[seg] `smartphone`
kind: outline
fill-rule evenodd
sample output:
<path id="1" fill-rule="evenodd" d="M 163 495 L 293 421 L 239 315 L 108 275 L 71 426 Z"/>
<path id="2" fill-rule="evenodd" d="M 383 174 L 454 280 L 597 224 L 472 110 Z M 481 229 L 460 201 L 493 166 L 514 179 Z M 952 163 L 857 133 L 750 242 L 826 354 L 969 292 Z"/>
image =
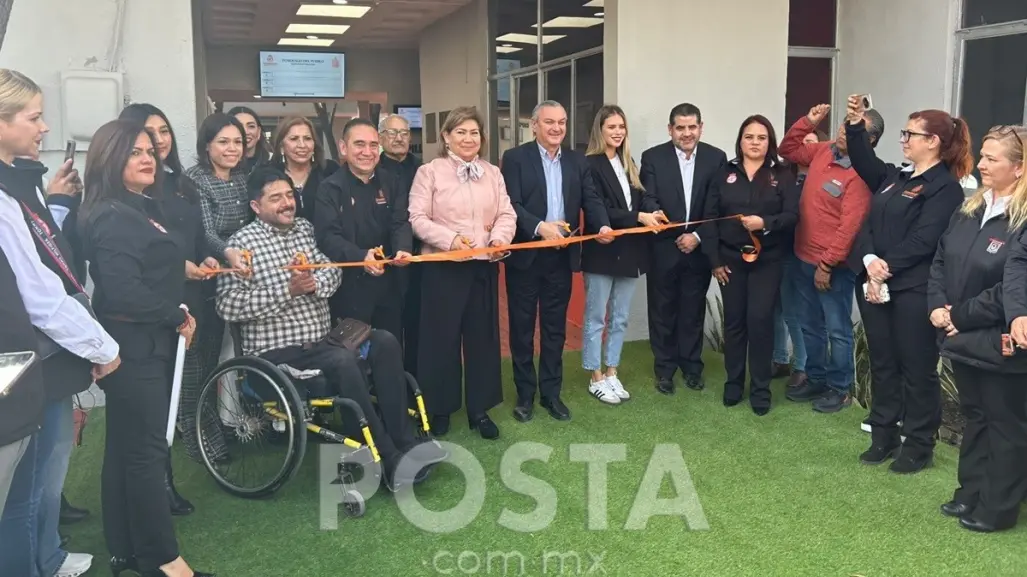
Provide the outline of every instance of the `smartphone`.
<path id="1" fill-rule="evenodd" d="M 37 360 L 37 355 L 31 351 L 25 351 L 23 352 L 17 352 L 0 354 L 0 398 L 6 396 L 12 387 Z"/>
<path id="2" fill-rule="evenodd" d="M 1011 357 L 1015 355 L 1016 349 L 1010 334 L 1001 334 L 1001 352 L 1003 356 L 1007 357 Z"/>
<path id="3" fill-rule="evenodd" d="M 869 110 L 873 109 L 873 103 L 871 94 L 867 94 L 862 96 L 862 106 L 864 110 Z"/>
<path id="4" fill-rule="evenodd" d="M 77 142 L 74 140 L 68 140 L 66 146 L 64 161 L 67 162 L 70 158 L 70 160 L 74 161 L 74 159 L 77 147 Z"/>

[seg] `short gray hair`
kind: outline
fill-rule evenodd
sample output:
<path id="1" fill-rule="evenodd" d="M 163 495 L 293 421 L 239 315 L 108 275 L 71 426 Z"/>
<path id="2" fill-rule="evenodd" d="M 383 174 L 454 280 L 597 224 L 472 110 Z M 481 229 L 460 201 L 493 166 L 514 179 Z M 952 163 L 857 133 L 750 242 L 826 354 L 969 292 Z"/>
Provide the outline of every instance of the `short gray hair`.
<path id="1" fill-rule="evenodd" d="M 392 119 L 399 119 L 403 121 L 409 129 L 409 122 L 406 118 L 401 115 L 397 114 L 389 114 L 381 119 L 379 123 L 378 129 L 380 133 L 386 131 L 388 122 Z"/>
<path id="2" fill-rule="evenodd" d="M 540 111 L 544 108 L 559 108 L 564 109 L 562 104 L 554 100 L 546 100 L 536 105 L 536 106 L 533 110 L 531 118 L 532 122 L 537 122 L 539 115 Z"/>
<path id="3" fill-rule="evenodd" d="M 873 140 L 872 144 L 875 148 L 882 136 L 885 129 L 885 123 L 882 115 L 876 109 L 870 109 L 865 111 L 864 115 L 866 120 L 866 131 Z"/>

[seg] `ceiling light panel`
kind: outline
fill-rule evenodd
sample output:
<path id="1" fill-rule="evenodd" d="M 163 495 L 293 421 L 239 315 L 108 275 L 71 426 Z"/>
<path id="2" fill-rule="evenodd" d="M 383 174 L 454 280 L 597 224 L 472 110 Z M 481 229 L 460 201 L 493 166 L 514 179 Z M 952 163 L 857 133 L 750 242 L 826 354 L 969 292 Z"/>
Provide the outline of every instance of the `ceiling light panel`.
<path id="1" fill-rule="evenodd" d="M 591 0 L 583 5 L 586 7 L 604 8 L 604 0 Z"/>
<path id="2" fill-rule="evenodd" d="M 588 17 L 572 17 L 562 16 L 551 19 L 543 24 L 543 28 L 586 28 L 603 24 L 604 20 L 602 18 Z M 533 24 L 532 27 L 537 29 L 537 24 Z"/>
<path id="3" fill-rule="evenodd" d="M 305 34 L 342 35 L 349 29 L 348 25 L 311 24 L 298 24 L 294 23 L 289 25 L 285 32 L 288 34 Z"/>
<path id="4" fill-rule="evenodd" d="M 330 39 L 318 39 L 296 38 L 281 38 L 277 45 L 308 46 L 328 47 L 333 44 L 334 40 Z"/>
<path id="5" fill-rule="evenodd" d="M 297 16 L 327 17 L 336 18 L 346 18 L 357 19 L 363 17 L 370 9 L 370 7 L 362 6 L 302 4 L 297 11 Z"/>
<path id="6" fill-rule="evenodd" d="M 495 48 L 497 53 L 512 53 L 523 50 L 519 47 L 505 46 L 499 46 Z"/>
<path id="7" fill-rule="evenodd" d="M 537 36 L 533 35 L 517 33 L 509 33 L 497 38 L 497 42 L 510 42 L 524 44 L 537 45 Z M 565 35 L 543 35 L 543 45 L 565 37 Z"/>

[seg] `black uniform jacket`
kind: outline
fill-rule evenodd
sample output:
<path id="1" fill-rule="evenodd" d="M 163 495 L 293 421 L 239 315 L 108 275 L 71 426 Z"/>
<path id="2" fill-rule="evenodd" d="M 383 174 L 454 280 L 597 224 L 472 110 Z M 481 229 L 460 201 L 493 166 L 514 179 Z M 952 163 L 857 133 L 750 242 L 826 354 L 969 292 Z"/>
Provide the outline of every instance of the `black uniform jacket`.
<path id="1" fill-rule="evenodd" d="M 219 261 L 223 261 L 223 255 L 214 254 L 210 249 L 206 237 L 198 191 L 197 191 L 189 178 L 180 178 L 178 174 L 166 173 L 159 201 L 169 235 L 174 235 L 185 259 L 198 266 L 208 257 L 212 257 Z M 206 281 L 198 281 L 186 280 L 183 299 L 193 316 L 199 315 L 202 308 L 202 303 L 205 298 L 214 298 L 216 291 L 216 278 Z"/>
<path id="2" fill-rule="evenodd" d="M 642 235 L 624 235 L 617 238 L 611 243 L 605 245 L 597 242 L 587 242 L 582 246 L 581 267 L 583 272 L 619 277 L 637 278 L 648 271 L 649 262 L 648 253 L 649 239 Z M 585 156 L 592 180 L 605 208 L 612 229 L 626 229 L 641 226 L 638 221 L 643 192 L 640 188 L 630 187 L 630 205 L 625 197 L 623 189 L 609 158 L 604 154 Z M 598 229 L 593 230 L 590 226 L 586 233 L 597 233 Z"/>
<path id="3" fill-rule="evenodd" d="M 1006 316 L 1003 305 L 1003 277 L 1004 267 L 1011 243 L 1015 243 L 1023 230 L 1010 231 L 1008 218 L 1004 214 L 990 219 L 981 227 L 984 209 L 980 208 L 972 217 L 956 211 L 940 241 L 930 271 L 928 286 L 928 309 L 925 314 L 947 305 L 951 306 L 951 319 L 959 334 L 948 338 L 943 331 L 939 331 L 941 355 L 952 360 L 989 370 L 1005 373 L 1027 373 L 1027 352 L 1017 352 L 1012 358 L 1001 355 L 1001 335 L 1007 331 Z"/>
<path id="4" fill-rule="evenodd" d="M 548 205 L 548 192 L 540 145 L 534 140 L 504 152 L 501 164 L 501 170 L 509 197 L 517 216 L 517 223 L 514 243 L 536 241 L 535 230 L 540 223 L 546 220 Z M 584 211 L 587 228 L 596 230 L 610 224 L 603 205 L 595 189 L 587 163 L 580 152 L 565 148 L 561 150 L 560 164 L 564 205 L 564 220 L 569 224 L 572 231 L 579 228 L 581 212 Z M 505 261 L 506 265 L 521 270 L 527 270 L 534 261 L 537 250 L 514 250 Z M 571 270 L 576 272 L 580 270 L 581 244 L 577 243 L 567 247 Z"/>
<path id="5" fill-rule="evenodd" d="M 93 306 L 99 320 L 120 345 L 122 359 L 145 359 L 152 356 L 166 358 L 173 355 L 177 342 L 176 328 L 185 321 L 185 313 L 179 308 L 184 299 L 184 269 L 185 255 L 177 236 L 168 232 L 166 221 L 157 201 L 142 195 L 127 193 L 121 198 L 104 200 L 83 215 L 82 232 L 85 255 L 90 265 L 90 275 L 95 283 Z"/>
<path id="6" fill-rule="evenodd" d="M 737 215 L 762 217 L 765 229 L 751 233 L 758 239 L 761 246 L 760 260 L 780 260 L 790 253 L 794 237 L 794 228 L 798 220 L 799 200 L 800 191 L 792 174 L 773 161 L 759 169 L 751 182 L 740 160 L 735 159 L 728 163 L 710 186 L 702 219 L 713 219 Z M 702 239 L 700 247 L 714 268 L 742 261 L 742 247 L 753 244 L 752 237 L 742 224 L 740 219 L 727 219 L 704 223 L 698 233 Z"/>
<path id="7" fill-rule="evenodd" d="M 897 291 L 913 288 L 922 288 L 926 285 L 932 260 L 939 240 L 949 223 L 951 217 L 964 200 L 964 193 L 961 185 L 944 163 L 940 163 L 914 178 L 912 166 L 902 168 L 887 164 L 877 158 L 870 144 L 864 123 L 854 125 L 846 124 L 849 154 L 853 167 L 861 178 L 874 193 L 868 215 L 858 235 L 847 262 L 852 270 L 864 272 L 863 257 L 873 254 L 887 262 L 891 276 L 887 281 L 888 290 Z"/>
<path id="8" fill-rule="evenodd" d="M 1003 304 L 1007 324 L 1011 325 L 1013 320 L 1020 317 L 1027 316 L 1027 231 L 1021 230 L 1016 239 L 1010 241 L 1009 253 L 1004 266 L 1003 285 Z"/>
<path id="9" fill-rule="evenodd" d="M 367 184 L 360 180 L 349 169 L 344 167 L 322 182 L 318 191 L 314 225 L 318 246 L 333 262 L 363 261 L 369 249 L 381 246 L 389 257 L 400 251 L 412 252 L 412 230 L 409 222 L 408 201 L 409 195 L 399 194 L 396 181 L 388 171 L 377 171 Z M 350 276 L 357 271 L 351 269 L 345 276 Z"/>

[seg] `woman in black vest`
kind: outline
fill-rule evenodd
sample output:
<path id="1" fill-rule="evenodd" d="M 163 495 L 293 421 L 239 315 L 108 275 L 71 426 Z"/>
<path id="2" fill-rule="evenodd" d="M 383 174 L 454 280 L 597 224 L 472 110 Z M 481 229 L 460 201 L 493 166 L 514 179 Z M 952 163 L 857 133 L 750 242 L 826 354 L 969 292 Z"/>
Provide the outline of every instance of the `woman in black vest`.
<path id="1" fill-rule="evenodd" d="M 1013 127 L 995 127 L 983 138 L 979 167 L 983 187 L 966 201 L 954 215 L 937 248 L 928 283 L 928 305 L 931 323 L 940 331 L 941 355 L 951 361 L 965 421 L 958 466 L 959 487 L 951 500 L 940 507 L 943 514 L 958 518 L 962 527 L 976 532 L 991 532 L 1012 528 L 1017 523 L 1021 502 L 1027 491 L 1027 353 L 1004 344 L 1008 325 L 1003 295 L 1003 281 L 1009 246 L 1019 243 L 1027 222 L 1027 182 L 1024 143 Z"/>
<path id="2" fill-rule="evenodd" d="M 938 373 L 938 352 L 934 329 L 922 313 L 927 304 L 927 280 L 938 241 L 965 196 L 959 181 L 974 168 L 967 123 L 940 110 L 925 110 L 912 113 L 900 134 L 904 155 L 911 165 L 901 169 L 877 159 L 866 130 L 861 96 L 850 96 L 846 127 L 848 150 L 853 168 L 874 194 L 867 218 L 848 257 L 857 269 L 864 269 L 857 284 L 858 303 L 870 353 L 872 398 L 868 423 L 872 430 L 871 447 L 860 456 L 861 462 L 875 466 L 894 456 L 890 471 L 902 474 L 916 473 L 932 464 L 935 439 L 941 420 L 941 391 Z"/>
<path id="3" fill-rule="evenodd" d="M 714 277 L 720 285 L 724 309 L 724 353 L 727 376 L 723 396 L 724 406 L 736 406 L 743 398 L 747 364 L 750 376 L 750 407 L 756 415 L 763 416 L 772 408 L 770 387 L 774 341 L 774 318 L 785 260 L 791 255 L 795 225 L 798 219 L 799 191 L 795 179 L 779 159 L 775 132 L 769 120 L 760 115 L 753 115 L 741 123 L 735 147 L 736 156 L 714 180 L 702 219 L 721 219 L 703 224 L 700 229 L 701 247 L 710 260 Z M 735 215 L 745 215 L 738 219 L 730 218 Z"/>
<path id="4" fill-rule="evenodd" d="M 40 141 L 48 129 L 42 118 L 43 107 L 42 92 L 33 81 L 14 71 L 0 69 L 0 196 L 3 200 L 0 243 L 19 281 L 20 290 L 33 324 L 52 340 L 42 366 L 46 403 L 42 428 L 34 435 L 17 469 L 0 524 L 0 575 L 49 575 L 87 571 L 93 561 L 91 555 L 62 551 L 58 530 L 63 486 L 73 444 L 73 395 L 87 389 L 96 375 L 104 375 L 118 366 L 118 344 L 96 323 L 82 303 L 86 302 L 83 277 L 75 268 L 76 257 L 46 203 L 40 178 L 45 170 L 38 162 Z M 69 185 L 70 165 L 66 163 L 51 182 L 51 188 Z"/>
<path id="5" fill-rule="evenodd" d="M 183 310 L 186 256 L 178 236 L 167 232 L 168 221 L 154 195 L 160 193 L 162 170 L 154 139 L 142 124 L 120 120 L 106 124 L 93 136 L 86 164 L 84 198 L 79 219 L 85 253 L 95 285 L 94 306 L 99 319 L 120 344 L 123 364 L 120 370 L 99 383 L 106 393 L 106 442 L 101 482 L 104 530 L 114 575 L 127 569 L 154 576 L 205 575 L 191 570 L 179 554 L 165 482 L 169 456 L 165 432 L 169 411 L 169 392 L 179 334 L 189 347 L 195 328 L 195 320 Z"/>

